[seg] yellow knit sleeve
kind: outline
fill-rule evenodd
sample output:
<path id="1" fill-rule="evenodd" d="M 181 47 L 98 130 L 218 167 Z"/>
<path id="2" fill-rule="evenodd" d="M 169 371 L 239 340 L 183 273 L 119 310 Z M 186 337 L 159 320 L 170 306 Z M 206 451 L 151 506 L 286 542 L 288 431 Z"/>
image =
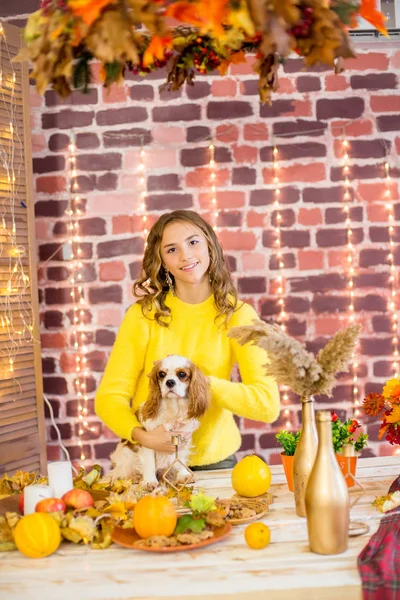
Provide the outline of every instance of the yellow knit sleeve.
<path id="1" fill-rule="evenodd" d="M 121 326 L 112 350 L 101 382 L 96 394 L 95 403 L 95 411 L 98 416 L 117 436 L 132 441 L 131 434 L 134 427 L 141 425 L 131 410 L 131 401 L 134 395 L 139 377 L 144 367 L 145 354 L 149 336 L 149 320 L 142 315 L 141 307 L 136 303 L 127 312 Z"/>
<path id="2" fill-rule="evenodd" d="M 230 339 L 234 355 L 239 367 L 242 383 L 236 383 L 210 376 L 212 400 L 219 406 L 226 409 L 239 416 L 268 423 L 275 421 L 279 415 L 280 403 L 278 386 L 273 378 L 266 376 L 263 366 L 267 363 L 268 359 L 266 352 L 261 348 L 248 344 L 240 346 L 236 340 Z M 232 317 L 228 328 L 252 324 L 253 320 L 259 318 L 254 309 L 245 302 Z"/>

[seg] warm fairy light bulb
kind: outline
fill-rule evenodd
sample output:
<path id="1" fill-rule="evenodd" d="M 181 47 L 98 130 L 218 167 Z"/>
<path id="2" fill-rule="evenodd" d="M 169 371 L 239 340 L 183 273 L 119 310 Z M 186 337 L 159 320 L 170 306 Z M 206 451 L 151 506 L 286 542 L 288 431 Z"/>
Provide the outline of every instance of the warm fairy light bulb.
<path id="1" fill-rule="evenodd" d="M 390 164 L 386 160 L 385 165 L 386 184 L 385 197 L 387 201 L 386 206 L 388 213 L 387 217 L 388 221 L 388 241 L 389 249 L 388 256 L 389 268 L 391 275 L 389 278 L 390 288 L 390 300 L 388 300 L 388 308 L 392 323 L 392 352 L 393 356 L 392 363 L 392 371 L 394 377 L 398 377 L 398 365 L 397 361 L 398 353 L 398 338 L 397 334 L 398 330 L 398 319 L 395 299 L 397 295 L 396 280 L 393 274 L 396 268 L 393 250 L 395 245 L 394 234 L 394 228 L 392 224 L 395 218 L 394 211 L 394 206 L 395 200 L 392 196 L 391 187 Z"/>

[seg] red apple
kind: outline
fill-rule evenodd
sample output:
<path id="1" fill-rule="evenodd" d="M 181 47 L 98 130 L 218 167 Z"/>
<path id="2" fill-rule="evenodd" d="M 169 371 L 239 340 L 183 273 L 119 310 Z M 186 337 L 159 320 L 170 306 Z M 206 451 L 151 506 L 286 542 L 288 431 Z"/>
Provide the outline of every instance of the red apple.
<path id="1" fill-rule="evenodd" d="M 94 505 L 93 499 L 91 495 L 88 491 L 77 488 L 73 488 L 75 489 L 70 490 L 63 495 L 62 499 L 65 503 L 67 507 L 71 507 L 75 509 L 86 508 Z"/>
<path id="2" fill-rule="evenodd" d="M 63 499 L 57 498 L 45 498 L 37 503 L 35 508 L 35 512 L 61 512 L 66 513 L 66 504 Z"/>
<path id="3" fill-rule="evenodd" d="M 20 495 L 18 502 L 18 509 L 21 514 L 24 515 L 24 494 L 23 491 Z"/>

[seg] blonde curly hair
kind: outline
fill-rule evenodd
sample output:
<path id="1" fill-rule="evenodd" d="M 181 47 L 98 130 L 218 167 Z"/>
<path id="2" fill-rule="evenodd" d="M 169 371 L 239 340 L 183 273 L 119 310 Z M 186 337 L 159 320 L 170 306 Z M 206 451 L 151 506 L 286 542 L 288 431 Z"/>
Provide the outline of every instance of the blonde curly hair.
<path id="1" fill-rule="evenodd" d="M 142 308 L 143 315 L 148 318 L 154 308 L 154 318 L 159 325 L 168 327 L 171 321 L 171 312 L 165 302 L 169 289 L 166 279 L 166 271 L 162 263 L 161 248 L 163 233 L 166 226 L 176 221 L 187 222 L 199 228 L 206 238 L 210 257 L 209 273 L 211 290 L 214 295 L 214 303 L 217 310 L 217 319 L 223 319 L 226 326 L 230 317 L 237 307 L 238 301 L 237 292 L 227 267 L 223 252 L 213 228 L 196 212 L 188 210 L 178 210 L 161 215 L 152 227 L 149 233 L 143 259 L 141 277 L 134 282 L 133 292 Z"/>

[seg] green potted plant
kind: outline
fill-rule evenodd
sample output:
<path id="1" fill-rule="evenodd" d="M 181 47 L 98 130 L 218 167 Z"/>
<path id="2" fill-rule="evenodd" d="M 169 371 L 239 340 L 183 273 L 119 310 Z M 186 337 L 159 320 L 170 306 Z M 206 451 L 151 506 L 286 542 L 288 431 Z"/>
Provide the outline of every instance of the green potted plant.
<path id="1" fill-rule="evenodd" d="M 284 451 L 280 454 L 284 469 L 288 485 L 290 491 L 294 491 L 293 482 L 293 458 L 300 436 L 300 432 L 293 432 L 281 430 L 276 435 L 276 439 Z"/>
<path id="2" fill-rule="evenodd" d="M 356 420 L 350 418 L 343 422 L 341 421 L 336 413 L 332 410 L 332 434 L 333 444 L 337 460 L 342 470 L 346 475 L 346 480 L 349 487 L 354 485 L 353 479 L 347 474 L 349 470 L 354 477 L 356 469 L 357 456 L 367 444 L 368 439 L 368 435 L 363 433 L 357 433 L 362 425 Z M 293 491 L 292 469 L 293 457 L 300 436 L 300 432 L 292 432 L 281 430 L 276 436 L 277 441 L 283 450 L 281 457 L 285 472 L 289 489 Z M 350 445 L 354 447 L 355 456 L 345 460 L 343 454 L 343 449 L 345 445 Z"/>

